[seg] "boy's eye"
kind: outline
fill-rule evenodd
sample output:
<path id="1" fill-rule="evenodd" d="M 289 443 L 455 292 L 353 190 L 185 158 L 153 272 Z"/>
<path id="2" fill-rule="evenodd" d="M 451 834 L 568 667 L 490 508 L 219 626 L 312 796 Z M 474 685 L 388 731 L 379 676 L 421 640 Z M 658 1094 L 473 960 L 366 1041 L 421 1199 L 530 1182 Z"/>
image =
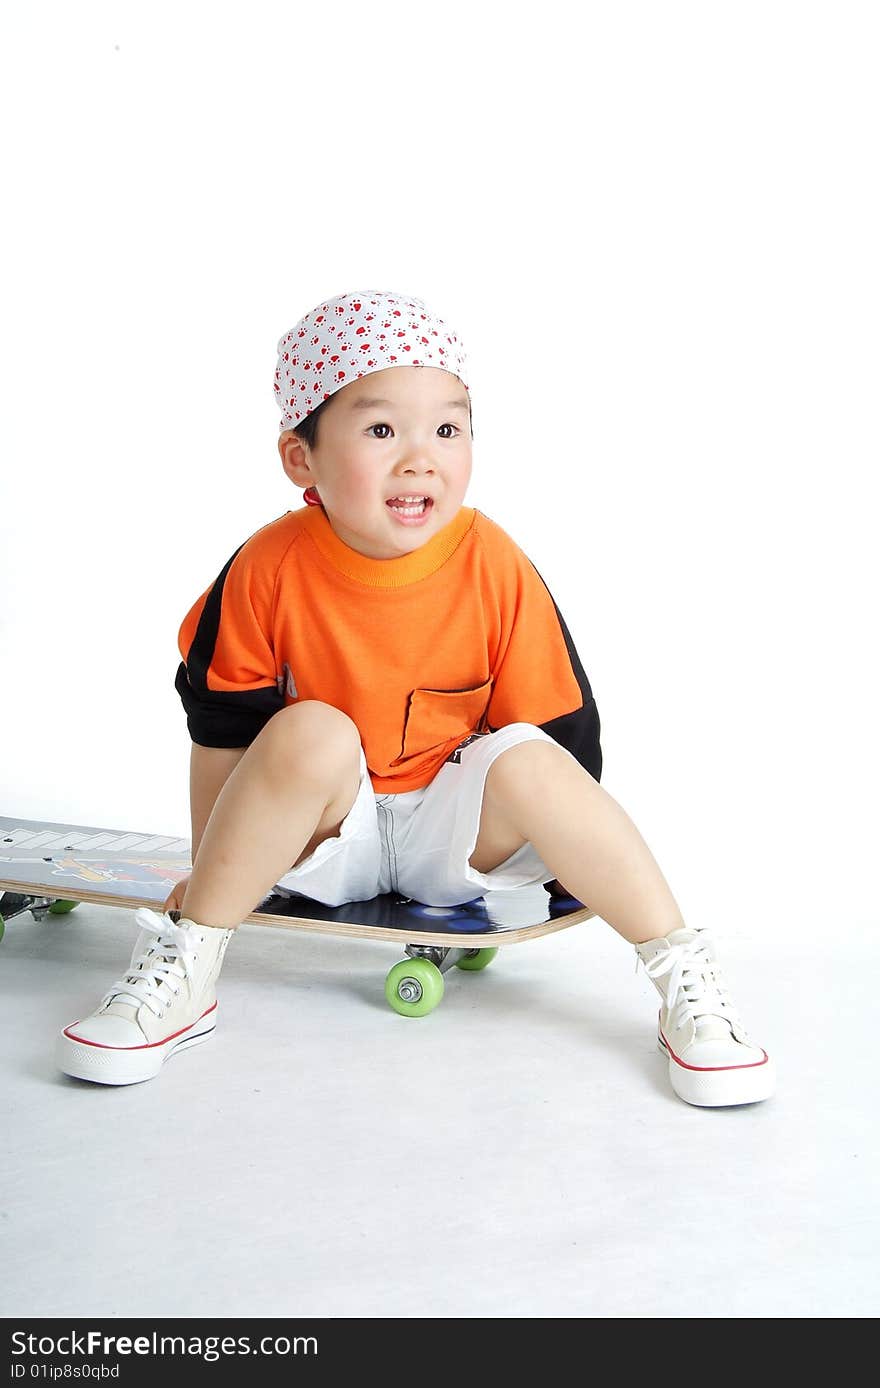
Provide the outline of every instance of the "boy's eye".
<path id="1" fill-rule="evenodd" d="M 375 429 L 389 429 L 392 427 L 385 423 L 379 423 L 368 427 L 367 433 L 371 433 Z M 459 427 L 451 423 L 448 423 L 437 427 L 440 429 L 454 429 L 457 435 L 460 431 Z M 383 439 L 388 436 L 382 435 Z"/>

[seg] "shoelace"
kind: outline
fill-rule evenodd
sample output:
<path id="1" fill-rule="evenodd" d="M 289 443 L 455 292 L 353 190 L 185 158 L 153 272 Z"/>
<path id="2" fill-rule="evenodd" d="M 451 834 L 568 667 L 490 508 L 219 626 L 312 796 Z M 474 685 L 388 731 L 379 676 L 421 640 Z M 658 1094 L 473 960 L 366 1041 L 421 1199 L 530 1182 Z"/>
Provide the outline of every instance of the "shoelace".
<path id="1" fill-rule="evenodd" d="M 149 941 L 124 978 L 118 981 L 102 998 L 100 1007 L 119 997 L 130 998 L 137 1007 L 145 1002 L 157 1017 L 171 999 L 159 992 L 163 985 L 173 994 L 177 994 L 184 979 L 192 981 L 194 956 L 188 931 L 173 922 L 169 918 L 146 908 L 136 910 L 135 919 L 140 928 L 154 934 L 156 938 Z"/>
<path id="2" fill-rule="evenodd" d="M 674 1027 L 680 1026 L 687 1017 L 715 1016 L 742 1028 L 742 1021 L 739 1013 L 730 999 L 711 948 L 712 941 L 708 931 L 704 928 L 692 940 L 674 945 L 665 952 L 659 952 L 645 967 L 649 976 L 655 978 L 670 973 L 666 989 L 666 1005 Z"/>

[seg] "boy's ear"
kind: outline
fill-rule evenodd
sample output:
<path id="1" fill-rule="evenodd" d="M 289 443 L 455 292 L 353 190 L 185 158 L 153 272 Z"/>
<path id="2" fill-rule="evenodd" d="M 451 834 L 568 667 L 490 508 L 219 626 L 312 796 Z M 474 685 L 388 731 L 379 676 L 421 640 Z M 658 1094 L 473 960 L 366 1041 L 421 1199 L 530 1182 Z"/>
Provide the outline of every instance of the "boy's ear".
<path id="1" fill-rule="evenodd" d="M 278 439 L 278 448 L 284 470 L 289 479 L 301 487 L 305 487 L 311 481 L 311 474 L 307 461 L 305 446 L 293 431 L 288 430 L 281 433 Z"/>

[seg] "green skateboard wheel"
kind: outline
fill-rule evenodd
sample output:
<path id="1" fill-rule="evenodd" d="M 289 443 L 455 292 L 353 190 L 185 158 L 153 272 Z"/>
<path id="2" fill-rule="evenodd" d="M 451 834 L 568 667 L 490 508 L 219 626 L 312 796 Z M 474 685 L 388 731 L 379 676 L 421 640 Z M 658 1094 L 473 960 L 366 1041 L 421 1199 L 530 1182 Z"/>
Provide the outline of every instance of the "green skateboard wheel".
<path id="1" fill-rule="evenodd" d="M 60 900 L 55 900 L 49 907 L 49 913 L 54 915 L 67 914 L 80 903 L 76 901 Z"/>
<path id="2" fill-rule="evenodd" d="M 455 966 L 465 971 L 478 971 L 484 969 L 494 959 L 498 952 L 498 948 L 483 948 L 468 954 L 457 960 Z"/>
<path id="3" fill-rule="evenodd" d="M 419 958 L 403 960 L 393 967 L 388 974 L 385 985 L 386 998 L 393 1010 L 403 1016 L 418 1017 L 427 1015 L 439 1004 L 444 992 L 444 981 L 442 973 L 430 960 Z"/>

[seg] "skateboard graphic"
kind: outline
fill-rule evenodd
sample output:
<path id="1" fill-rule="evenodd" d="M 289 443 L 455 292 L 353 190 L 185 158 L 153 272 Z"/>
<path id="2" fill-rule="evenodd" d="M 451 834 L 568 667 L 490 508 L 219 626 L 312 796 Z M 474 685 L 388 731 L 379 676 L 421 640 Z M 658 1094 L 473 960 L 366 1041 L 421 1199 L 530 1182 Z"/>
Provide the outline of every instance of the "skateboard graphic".
<path id="1" fill-rule="evenodd" d="M 274 889 L 246 919 L 246 923 L 327 934 L 400 942 L 407 957 L 390 969 L 384 993 L 392 1009 L 405 1016 L 422 1016 L 434 1010 L 444 994 L 444 974 L 453 966 L 465 971 L 480 971 L 494 959 L 499 947 L 541 937 L 592 918 L 594 914 L 554 880 L 546 884 L 489 892 L 456 906 L 432 906 L 394 892 L 334 907 L 286 889 Z M 82 902 L 130 908 L 145 907 L 160 911 L 175 884 L 192 871 L 189 839 L 76 825 L 0 817 L 0 940 L 5 920 L 29 910 L 36 919 L 63 916 Z"/>

